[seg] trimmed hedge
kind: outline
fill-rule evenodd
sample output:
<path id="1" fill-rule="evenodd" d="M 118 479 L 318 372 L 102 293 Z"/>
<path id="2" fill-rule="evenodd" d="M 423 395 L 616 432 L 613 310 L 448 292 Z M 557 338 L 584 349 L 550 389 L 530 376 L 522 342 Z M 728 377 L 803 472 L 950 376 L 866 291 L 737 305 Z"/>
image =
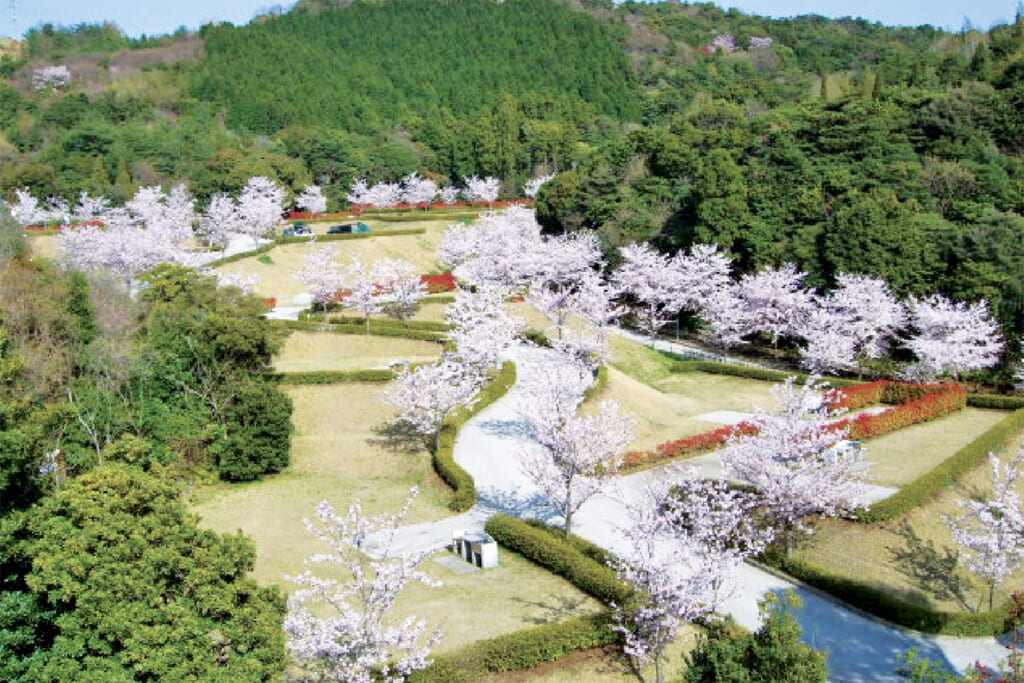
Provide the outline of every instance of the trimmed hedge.
<path id="1" fill-rule="evenodd" d="M 618 635 L 612 628 L 612 620 L 609 612 L 604 612 L 575 618 L 557 623 L 545 624 L 474 643 L 451 654 L 435 656 L 431 665 L 410 675 L 408 683 L 460 683 L 477 679 L 490 674 L 533 667 L 579 650 L 607 645 L 618 641 Z"/>
<path id="2" fill-rule="evenodd" d="M 440 333 L 426 330 L 409 329 L 390 326 L 379 326 L 371 324 L 368 331 L 365 322 L 358 325 L 327 324 L 315 322 L 280 320 L 274 322 L 280 327 L 293 330 L 327 332 L 332 333 L 394 337 L 439 343 L 444 341 L 444 335 Z"/>
<path id="3" fill-rule="evenodd" d="M 820 567 L 806 561 L 786 558 L 784 551 L 763 554 L 759 559 L 762 563 L 796 578 L 862 610 L 893 623 L 922 632 L 958 636 L 980 637 L 1001 635 L 1011 629 L 1010 605 L 1008 601 L 989 612 L 952 612 L 930 609 L 906 602 L 881 589 L 850 579 L 839 577 Z"/>
<path id="4" fill-rule="evenodd" d="M 1024 397 L 1020 396 L 1006 396 L 986 394 L 968 394 L 967 405 L 972 407 L 1005 410 L 1018 410 L 1024 407 Z"/>
<path id="5" fill-rule="evenodd" d="M 276 247 L 277 243 L 270 243 L 249 251 L 241 252 L 206 263 L 203 267 L 208 268 L 213 268 L 254 256 L 266 253 Z"/>
<path id="6" fill-rule="evenodd" d="M 436 295 L 427 295 L 420 300 L 421 303 L 434 303 L 447 304 L 454 303 L 455 299 L 455 295 L 445 294 L 440 294 Z"/>
<path id="7" fill-rule="evenodd" d="M 479 218 L 481 211 L 475 212 L 462 212 L 434 213 L 424 212 L 413 214 L 397 214 L 393 215 L 372 213 L 368 214 L 363 214 L 359 217 L 365 220 L 373 220 L 385 223 L 393 223 L 448 220 L 455 221 Z"/>
<path id="8" fill-rule="evenodd" d="M 477 401 L 471 409 L 457 409 L 444 420 L 438 433 L 432 457 L 433 467 L 440 477 L 454 489 L 454 495 L 449 504 L 450 509 L 459 512 L 465 512 L 474 506 L 477 500 L 474 480 L 470 474 L 457 464 L 454 458 L 455 439 L 458 431 L 466 421 L 503 396 L 516 381 L 516 369 L 513 362 L 505 362 L 501 369 L 494 378 L 481 392 Z"/>
<path id="9" fill-rule="evenodd" d="M 765 381 L 780 382 L 784 381 L 790 377 L 796 376 L 796 381 L 802 383 L 810 376 L 806 373 L 798 373 L 774 370 L 750 366 L 699 360 L 684 360 L 675 362 L 673 370 L 677 372 L 703 372 L 711 374 L 728 375 Z M 854 387 L 862 383 L 855 380 L 833 377 L 822 377 L 823 381 L 836 388 Z M 666 353 L 666 356 L 672 357 L 676 354 Z"/>
<path id="10" fill-rule="evenodd" d="M 503 514 L 496 514 L 486 524 L 485 531 L 500 544 L 524 556 L 535 563 L 564 578 L 582 591 L 606 604 L 612 603 L 623 604 L 630 599 L 632 592 L 627 583 L 618 579 L 614 570 L 593 558 L 595 553 L 600 553 L 599 557 L 606 557 L 601 549 L 590 549 L 586 552 L 574 541 L 567 541 L 564 532 L 560 538 L 543 525 L 537 525 Z"/>
<path id="11" fill-rule="evenodd" d="M 368 369 L 364 370 L 324 371 L 266 373 L 265 377 L 269 380 L 282 384 L 296 385 L 301 384 L 329 384 L 351 382 L 384 382 L 393 380 L 397 374 L 392 370 L 388 369 Z"/>
<path id="12" fill-rule="evenodd" d="M 400 229 L 392 229 L 359 233 L 325 234 L 316 235 L 314 240 L 311 236 L 278 236 L 274 239 L 277 244 L 308 243 L 317 243 L 327 241 L 337 241 L 363 239 L 385 236 L 391 236 L 421 234 L 426 232 L 426 228 L 404 228 Z"/>
<path id="13" fill-rule="evenodd" d="M 403 329 L 423 330 L 439 332 L 447 332 L 452 328 L 449 324 L 441 322 L 408 320 L 402 321 L 387 319 L 371 319 L 370 324 L 371 329 L 385 327 Z M 365 329 L 365 318 L 358 316 L 333 316 L 328 319 L 328 324 L 339 325 L 362 325 Z M 315 315 L 323 315 L 321 314 L 311 314 L 310 319 Z"/>
<path id="14" fill-rule="evenodd" d="M 954 485 L 961 476 L 984 462 L 989 453 L 1003 449 L 1024 427 L 1024 408 L 1008 416 L 934 468 L 902 487 L 896 494 L 874 504 L 867 510 L 860 510 L 854 519 L 861 522 L 877 522 L 898 518 L 925 502 L 943 488 Z"/>
<path id="15" fill-rule="evenodd" d="M 871 438 L 890 433 L 908 426 L 928 421 L 960 411 L 966 406 L 967 394 L 964 386 L 956 384 L 922 385 L 904 384 L 891 384 L 886 386 L 882 401 L 902 401 L 897 407 L 878 414 L 863 413 L 852 419 L 842 420 L 836 423 L 836 427 L 848 427 L 849 432 L 848 438 L 857 440 Z"/>

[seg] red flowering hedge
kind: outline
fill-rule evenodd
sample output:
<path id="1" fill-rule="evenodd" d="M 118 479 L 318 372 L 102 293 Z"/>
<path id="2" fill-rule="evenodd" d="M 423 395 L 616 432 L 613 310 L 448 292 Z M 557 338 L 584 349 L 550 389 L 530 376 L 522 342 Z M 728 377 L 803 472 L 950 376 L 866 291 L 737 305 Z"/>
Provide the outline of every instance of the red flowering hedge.
<path id="1" fill-rule="evenodd" d="M 421 280 L 427 287 L 430 294 L 437 294 L 456 290 L 456 279 L 450 271 L 442 274 L 421 275 Z"/>
<path id="2" fill-rule="evenodd" d="M 909 399 L 897 407 L 876 415 L 864 414 L 835 422 L 829 427 L 835 429 L 849 428 L 849 438 L 856 440 L 877 437 L 911 425 L 931 420 L 962 410 L 967 405 L 967 390 L 960 384 L 919 384 L 879 381 L 843 390 L 838 401 L 840 407 L 855 409 L 879 402 L 895 402 L 902 398 Z M 632 467 L 714 449 L 724 444 L 732 433 L 756 434 L 756 427 L 743 422 L 733 426 L 725 426 L 712 431 L 664 443 L 648 451 L 630 451 L 624 455 L 624 466 Z"/>
<path id="3" fill-rule="evenodd" d="M 832 391 L 829 395 L 832 400 L 832 408 L 836 410 L 858 410 L 865 407 L 882 402 L 885 391 L 892 382 L 885 380 L 880 380 Z"/>
<path id="4" fill-rule="evenodd" d="M 276 307 L 277 301 L 276 297 L 267 297 L 262 300 L 268 309 L 272 309 Z"/>

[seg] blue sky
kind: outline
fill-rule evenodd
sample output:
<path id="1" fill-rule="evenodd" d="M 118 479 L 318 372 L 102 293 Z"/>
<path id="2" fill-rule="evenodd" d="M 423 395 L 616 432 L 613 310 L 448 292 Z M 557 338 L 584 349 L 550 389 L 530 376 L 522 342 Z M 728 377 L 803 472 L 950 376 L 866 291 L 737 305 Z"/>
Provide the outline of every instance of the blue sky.
<path id="1" fill-rule="evenodd" d="M 20 37 L 27 29 L 44 22 L 69 25 L 85 22 L 113 21 L 131 35 L 168 33 L 183 25 L 193 29 L 212 20 L 228 21 L 235 24 L 247 23 L 252 17 L 274 4 L 272 0 L 122 0 L 17 0 L 17 22 L 12 24 L 9 8 L 10 0 L 2 0 L 0 15 L 0 37 Z M 726 0 L 717 4 L 727 7 L 735 6 L 743 11 L 781 17 L 812 13 L 834 16 L 854 15 L 888 24 L 916 25 L 927 23 L 944 28 L 959 29 L 967 16 L 975 26 L 987 28 L 995 22 L 1013 20 L 1017 0 L 974 0 L 969 3 L 934 0 L 871 0 L 856 2 L 829 0 Z M 288 0 L 283 5 L 290 6 L 294 1 Z"/>

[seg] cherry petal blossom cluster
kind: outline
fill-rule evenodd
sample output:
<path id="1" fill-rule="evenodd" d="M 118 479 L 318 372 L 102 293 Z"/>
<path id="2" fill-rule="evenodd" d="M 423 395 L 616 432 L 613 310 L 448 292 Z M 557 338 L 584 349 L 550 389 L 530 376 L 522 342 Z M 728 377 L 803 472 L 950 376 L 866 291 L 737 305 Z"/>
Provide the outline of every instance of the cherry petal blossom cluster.
<path id="1" fill-rule="evenodd" d="M 499 366 L 501 354 L 519 338 L 526 326 L 523 320 L 509 314 L 505 304 L 509 290 L 497 285 L 485 284 L 472 289 L 459 288 L 456 293 L 455 300 L 446 310 L 446 320 L 452 327 L 447 337 L 455 344 L 459 360 L 479 373 Z"/>
<path id="2" fill-rule="evenodd" d="M 782 532 L 811 533 L 804 519 L 810 515 L 837 516 L 849 513 L 862 502 L 866 491 L 862 475 L 854 470 L 854 459 L 838 452 L 834 447 L 847 436 L 848 429 L 835 427 L 836 415 L 822 397 L 823 386 L 812 377 L 798 387 L 792 378 L 773 388 L 772 392 L 779 404 L 774 413 L 760 409 L 745 422 L 757 432 L 736 433 L 719 452 L 726 477 L 750 483 L 758 492 L 760 511 Z"/>
<path id="3" fill-rule="evenodd" d="M 88 193 L 84 191 L 80 193 L 78 204 L 73 208 L 73 216 L 76 221 L 80 223 L 86 223 L 94 221 L 101 221 L 104 217 L 111 209 L 109 200 L 104 197 L 91 197 Z"/>
<path id="4" fill-rule="evenodd" d="M 382 259 L 375 262 L 371 268 L 369 276 L 373 281 L 379 311 L 392 318 L 399 320 L 406 320 L 414 314 L 422 298 L 428 294 L 428 288 L 413 264 L 399 259 Z"/>
<path id="5" fill-rule="evenodd" d="M 668 258 L 654 250 L 648 244 L 630 244 L 620 250 L 623 263 L 613 274 L 612 281 L 617 290 L 631 298 L 634 317 L 644 330 L 653 337 L 661 327 L 670 322 L 681 307 L 678 298 L 678 289 L 673 277 L 674 271 L 670 267 Z"/>
<path id="6" fill-rule="evenodd" d="M 491 203 L 497 200 L 501 182 L 499 178 L 489 177 L 480 178 L 474 175 L 463 179 L 465 187 L 464 194 L 471 202 L 484 202 Z"/>
<path id="7" fill-rule="evenodd" d="M 428 440 L 437 434 L 445 418 L 456 407 L 472 407 L 478 399 L 478 394 L 488 380 L 488 376 L 450 354 L 445 354 L 440 362 L 406 369 L 385 389 L 384 396 L 386 401 L 399 409 L 400 413 L 396 418 L 396 422 L 403 423 Z"/>
<path id="8" fill-rule="evenodd" d="M 438 186 L 436 182 L 430 179 L 421 177 L 415 172 L 404 177 L 402 181 L 402 202 L 413 205 L 422 204 L 427 204 L 433 201 L 438 192 Z"/>
<path id="9" fill-rule="evenodd" d="M 527 394 L 519 409 L 528 426 L 532 440 L 541 447 L 524 450 L 519 459 L 523 471 L 545 496 L 552 507 L 564 519 L 566 531 L 571 532 L 573 514 L 587 501 L 610 486 L 615 479 L 622 464 L 621 455 L 623 449 L 632 440 L 636 423 L 632 416 L 622 414 L 616 401 L 603 401 L 594 412 L 579 413 L 578 409 L 587 388 L 593 381 L 593 368 L 570 357 L 561 357 L 541 381 L 523 383 Z"/>
<path id="10" fill-rule="evenodd" d="M 807 274 L 790 263 L 780 268 L 768 268 L 743 276 L 736 285 L 737 295 L 746 308 L 748 334 L 756 332 L 766 333 L 774 342 L 783 336 L 799 336 L 813 307 L 812 293 L 802 285 Z"/>
<path id="11" fill-rule="evenodd" d="M 40 224 L 51 219 L 51 215 L 49 211 L 40 205 L 39 201 L 26 188 L 15 190 L 16 202 L 10 206 L 10 212 L 13 218 L 23 227 L 31 225 Z"/>
<path id="12" fill-rule="evenodd" d="M 403 522 L 418 491 L 413 488 L 402 510 L 397 514 L 370 516 L 364 513 L 357 499 L 342 516 L 326 500 L 316 507 L 316 521 L 304 520 L 307 529 L 330 549 L 326 553 L 314 554 L 306 559 L 306 565 L 329 565 L 329 575 L 343 578 L 323 578 L 308 570 L 297 576 L 285 577 L 298 586 L 290 593 L 284 626 L 288 650 L 303 673 L 303 680 L 328 680 L 349 683 L 369 683 L 380 680 L 396 683 L 403 681 L 414 671 L 425 668 L 429 663 L 430 650 L 440 639 L 440 633 L 428 631 L 426 621 L 418 617 L 390 618 L 390 614 L 403 591 L 411 581 L 434 587 L 440 585 L 419 569 L 431 551 L 399 555 L 393 552 L 395 531 Z"/>
<path id="13" fill-rule="evenodd" d="M 285 190 L 272 180 L 263 176 L 253 176 L 249 180 L 238 198 L 239 232 L 251 236 L 254 241 L 273 230 L 280 224 L 284 210 Z"/>
<path id="14" fill-rule="evenodd" d="M 955 540 L 966 552 L 966 567 L 990 585 L 990 601 L 991 592 L 999 582 L 1014 572 L 1024 559 L 1024 502 L 1019 489 L 1019 481 L 1024 471 L 1024 450 L 1013 461 L 1004 466 L 995 454 L 989 454 L 993 487 L 992 494 L 985 500 L 962 500 L 958 502 L 964 511 L 961 516 L 944 518 Z"/>
<path id="15" fill-rule="evenodd" d="M 748 49 L 756 49 L 769 48 L 773 46 L 774 42 L 773 38 L 766 36 L 751 36 L 748 40 Z"/>
<path id="16" fill-rule="evenodd" d="M 306 290 L 312 297 L 312 301 L 322 307 L 331 302 L 343 287 L 345 283 L 345 273 L 337 261 L 338 251 L 334 245 L 325 245 L 315 249 L 304 256 L 299 270 L 293 273 L 293 277 L 302 282 Z"/>
<path id="17" fill-rule="evenodd" d="M 727 52 L 733 52 L 737 47 L 734 36 L 730 34 L 722 34 L 715 37 L 711 44 L 713 51 L 720 50 Z"/>
<path id="18" fill-rule="evenodd" d="M 448 204 L 452 204 L 456 202 L 459 196 L 460 190 L 453 186 L 449 185 L 439 189 L 438 193 L 442 203 Z"/>
<path id="19" fill-rule="evenodd" d="M 571 235 L 551 237 L 541 240 L 533 252 L 521 255 L 522 259 L 530 261 L 529 268 L 532 274 L 533 285 L 544 285 L 558 287 L 575 287 L 582 279 L 592 276 L 603 264 L 599 239 L 593 232 L 579 232 Z"/>
<path id="20" fill-rule="evenodd" d="M 355 205 L 373 206 L 380 208 L 386 208 L 395 206 L 403 202 L 403 187 L 398 183 L 391 183 L 381 182 L 369 187 L 364 178 L 354 182 L 347 197 L 348 201 Z"/>
<path id="21" fill-rule="evenodd" d="M 939 293 L 923 299 L 911 298 L 909 302 L 910 316 L 910 326 L 917 331 L 905 344 L 918 357 L 918 362 L 909 372 L 916 378 L 930 379 L 950 373 L 955 379 L 963 372 L 997 365 L 1004 347 L 998 322 L 991 316 L 987 302 L 983 300 L 972 304 L 951 301 Z"/>
<path id="22" fill-rule="evenodd" d="M 447 270 L 452 270 L 459 279 L 474 284 L 489 282 L 517 290 L 529 285 L 535 275 L 535 264 L 529 255 L 540 251 L 542 243 L 541 230 L 532 209 L 516 206 L 511 206 L 501 213 L 491 212 L 482 215 L 474 224 L 453 226 L 446 231 L 437 257 L 440 264 Z"/>
<path id="23" fill-rule="evenodd" d="M 540 187 L 554 178 L 554 174 L 546 174 L 533 178 L 524 185 L 524 195 L 530 198 L 535 198 L 539 191 Z"/>
<path id="24" fill-rule="evenodd" d="M 322 188 L 318 185 L 309 185 L 304 188 L 303 192 L 296 197 L 295 201 L 295 205 L 306 212 L 316 214 L 325 212 L 327 208 L 327 201 L 322 192 Z"/>
<path id="25" fill-rule="evenodd" d="M 47 65 L 33 70 L 32 77 L 32 85 L 34 90 L 38 91 L 42 91 L 48 88 L 64 88 L 71 84 L 71 75 L 70 71 L 66 65 Z"/>
<path id="26" fill-rule="evenodd" d="M 214 270 L 212 274 L 216 277 L 217 283 L 219 287 L 236 287 L 246 294 L 253 294 L 260 283 L 260 277 L 254 273 L 242 270 L 227 272 L 219 270 Z"/>
<path id="27" fill-rule="evenodd" d="M 228 195 L 223 193 L 219 193 L 212 196 L 206 211 L 200 216 L 196 233 L 209 245 L 220 247 L 225 247 L 230 240 L 231 235 L 241 233 L 242 223 L 242 218 L 239 212 L 237 203 Z"/>

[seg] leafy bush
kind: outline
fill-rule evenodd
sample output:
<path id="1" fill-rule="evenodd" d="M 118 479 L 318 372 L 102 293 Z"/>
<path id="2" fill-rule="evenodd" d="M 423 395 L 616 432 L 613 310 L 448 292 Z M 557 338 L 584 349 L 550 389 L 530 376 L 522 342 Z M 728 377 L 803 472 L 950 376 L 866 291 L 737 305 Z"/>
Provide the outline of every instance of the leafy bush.
<path id="1" fill-rule="evenodd" d="M 837 427 L 849 427 L 849 439 L 867 439 L 896 431 L 907 426 L 935 419 L 962 410 L 967 404 L 967 390 L 961 385 L 952 384 L 932 385 L 888 384 L 883 393 L 883 401 L 890 397 L 894 399 L 917 396 L 893 409 L 874 415 L 864 413 L 852 419 L 843 420 L 837 423 Z"/>
<path id="2" fill-rule="evenodd" d="M 610 644 L 619 640 L 611 625 L 611 617 L 608 611 L 555 623 L 545 624 L 474 643 L 454 653 L 434 657 L 433 663 L 425 669 L 413 673 L 408 679 L 410 683 L 458 683 L 475 680 L 489 674 L 533 667 L 576 651 Z"/>
<path id="3" fill-rule="evenodd" d="M 421 275 L 421 280 L 426 286 L 430 294 L 436 294 L 453 291 L 457 288 L 457 284 L 456 279 L 451 272 L 444 272 L 446 273 Z"/>
<path id="4" fill-rule="evenodd" d="M 292 330 L 314 331 L 343 334 L 350 334 L 393 337 L 433 342 L 442 342 L 445 336 L 438 332 L 408 328 L 404 328 L 392 325 L 375 325 L 372 320 L 368 330 L 365 321 L 359 325 L 343 324 L 326 324 L 314 322 L 283 320 L 275 320 L 275 325 Z"/>
<path id="5" fill-rule="evenodd" d="M 885 389 L 891 383 L 885 380 L 880 380 L 838 390 L 834 392 L 832 407 L 837 410 L 856 410 L 882 402 Z"/>
<path id="6" fill-rule="evenodd" d="M 729 425 L 707 432 L 663 443 L 648 451 L 632 451 L 625 453 L 624 462 L 627 467 L 635 467 L 643 464 L 667 460 L 715 449 L 725 444 L 729 437 L 738 431 L 744 434 L 754 434 L 758 430 L 747 422 L 742 422 L 735 425 Z"/>
<path id="7" fill-rule="evenodd" d="M 797 382 L 805 382 L 809 375 L 805 373 L 796 373 L 735 364 L 698 360 L 681 360 L 676 363 L 673 369 L 677 372 L 700 372 L 741 377 L 765 381 L 782 382 L 793 376 L 797 377 Z M 823 378 L 831 387 L 842 388 L 856 386 L 861 383 L 854 380 L 832 377 Z M 669 358 L 675 355 L 668 353 Z"/>
<path id="8" fill-rule="evenodd" d="M 934 468 L 904 486 L 894 495 L 872 505 L 869 510 L 859 512 L 856 519 L 862 522 L 875 522 L 895 519 L 924 503 L 944 487 L 954 485 L 962 475 L 984 462 L 989 453 L 1003 449 L 1024 427 L 1024 408 L 1008 416 Z"/>
<path id="9" fill-rule="evenodd" d="M 280 384 L 296 385 L 305 384 L 329 384 L 351 382 L 386 382 L 395 378 L 395 372 L 389 369 L 370 369 L 366 370 L 316 371 L 277 373 L 268 373 L 265 378 Z"/>
<path id="10" fill-rule="evenodd" d="M 289 462 L 290 438 L 292 427 L 290 420 L 293 408 L 291 399 L 274 385 L 264 382 L 248 382 L 239 388 L 224 414 L 227 432 L 225 438 L 215 441 L 210 450 L 217 458 L 221 478 L 232 480 L 252 480 L 262 474 L 281 471 Z"/>
<path id="11" fill-rule="evenodd" d="M 457 512 L 467 511 L 476 504 L 476 496 L 475 483 L 471 475 L 455 462 L 454 455 L 455 441 L 458 431 L 465 422 L 506 394 L 517 378 L 515 364 L 507 361 L 491 382 L 481 391 L 477 403 L 469 410 L 457 409 L 445 419 L 438 433 L 432 457 L 433 467 L 440 477 L 453 488 L 455 492 L 449 507 Z"/>
<path id="12" fill-rule="evenodd" d="M 446 323 L 441 322 L 408 320 L 402 321 L 386 319 L 382 320 L 370 319 L 370 329 L 390 328 L 423 330 L 439 332 L 448 332 L 452 327 Z M 327 322 L 336 325 L 355 325 L 362 326 L 365 330 L 366 324 L 365 318 L 360 316 L 331 316 Z M 319 314 L 320 318 L 314 318 L 314 314 L 310 314 L 309 320 L 323 319 L 323 314 Z"/>
<path id="13" fill-rule="evenodd" d="M 251 257 L 263 254 L 275 248 L 276 244 L 272 243 L 264 245 L 252 250 L 238 253 L 209 262 L 203 267 L 210 268 L 214 268 Z"/>
<path id="14" fill-rule="evenodd" d="M 967 401 L 967 405 L 972 407 L 1005 410 L 1018 410 L 1024 407 L 1024 396 L 1007 396 L 983 394 L 969 394 Z"/>
<path id="15" fill-rule="evenodd" d="M 628 584 L 618 579 L 614 570 L 594 559 L 595 550 L 591 549 L 585 553 L 575 543 L 567 541 L 564 534 L 560 537 L 541 525 L 534 524 L 503 514 L 496 514 L 485 525 L 486 532 L 502 545 L 522 555 L 548 570 L 566 579 L 582 591 L 603 602 L 622 604 L 631 598 L 631 590 Z"/>

